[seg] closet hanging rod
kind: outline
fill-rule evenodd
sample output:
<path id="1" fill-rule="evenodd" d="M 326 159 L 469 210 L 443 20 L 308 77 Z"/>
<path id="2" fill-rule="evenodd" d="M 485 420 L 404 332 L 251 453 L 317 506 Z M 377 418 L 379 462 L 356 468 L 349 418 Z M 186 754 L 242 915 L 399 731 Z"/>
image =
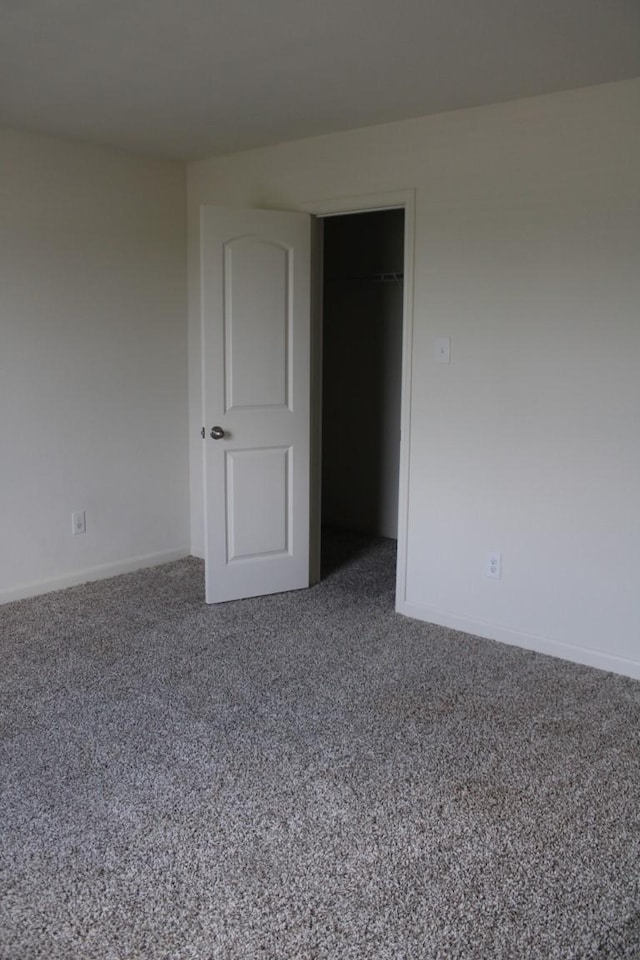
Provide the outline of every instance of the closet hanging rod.
<path id="1" fill-rule="evenodd" d="M 331 282 L 348 282 L 357 281 L 387 283 L 402 282 L 404 277 L 403 272 L 380 272 L 364 275 L 336 276 L 326 278 Z"/>

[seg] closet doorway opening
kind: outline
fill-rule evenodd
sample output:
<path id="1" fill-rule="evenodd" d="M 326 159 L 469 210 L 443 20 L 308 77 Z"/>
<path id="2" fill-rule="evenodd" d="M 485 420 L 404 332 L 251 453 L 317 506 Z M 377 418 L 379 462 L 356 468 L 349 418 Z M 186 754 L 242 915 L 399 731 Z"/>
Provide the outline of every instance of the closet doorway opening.
<path id="1" fill-rule="evenodd" d="M 395 584 L 399 505 L 401 403 L 402 392 L 405 237 L 405 208 L 395 208 L 323 217 L 321 534 L 322 576 L 365 553 L 383 548 Z"/>

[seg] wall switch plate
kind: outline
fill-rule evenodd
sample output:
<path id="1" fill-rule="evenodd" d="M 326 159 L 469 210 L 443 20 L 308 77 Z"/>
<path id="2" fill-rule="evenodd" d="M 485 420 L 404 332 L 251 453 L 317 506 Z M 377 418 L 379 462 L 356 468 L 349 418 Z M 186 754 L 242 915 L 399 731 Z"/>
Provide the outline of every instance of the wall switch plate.
<path id="1" fill-rule="evenodd" d="M 450 364 L 450 337 L 438 337 L 434 342 L 434 353 L 436 362 Z"/>
<path id="2" fill-rule="evenodd" d="M 501 553 L 491 553 L 487 555 L 486 562 L 485 574 L 488 578 L 501 579 Z"/>
<path id="3" fill-rule="evenodd" d="M 86 533 L 86 516 L 85 511 L 72 512 L 72 533 L 75 535 Z"/>

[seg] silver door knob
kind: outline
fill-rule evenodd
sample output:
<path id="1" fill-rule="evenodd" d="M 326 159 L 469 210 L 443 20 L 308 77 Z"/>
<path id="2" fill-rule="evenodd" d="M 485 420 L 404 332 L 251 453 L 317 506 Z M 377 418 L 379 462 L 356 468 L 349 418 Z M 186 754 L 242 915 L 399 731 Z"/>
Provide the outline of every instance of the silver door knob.
<path id="1" fill-rule="evenodd" d="M 219 426 L 213 426 L 210 432 L 210 435 L 212 439 L 216 440 L 224 438 L 225 432 L 223 428 Z"/>

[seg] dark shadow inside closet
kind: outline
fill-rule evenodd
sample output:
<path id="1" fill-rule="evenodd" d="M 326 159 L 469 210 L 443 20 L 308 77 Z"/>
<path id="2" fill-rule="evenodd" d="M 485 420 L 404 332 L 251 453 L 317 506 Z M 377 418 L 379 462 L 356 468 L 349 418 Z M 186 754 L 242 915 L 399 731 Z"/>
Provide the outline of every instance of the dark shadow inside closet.
<path id="1" fill-rule="evenodd" d="M 323 311 L 322 493 L 323 569 L 330 562 L 324 547 L 328 532 L 357 535 L 342 538 L 340 554 L 349 553 L 349 540 L 358 553 L 367 545 L 361 535 L 397 539 L 402 359 L 404 245 L 404 209 L 394 209 L 367 213 L 327 217 L 324 223 Z"/>

